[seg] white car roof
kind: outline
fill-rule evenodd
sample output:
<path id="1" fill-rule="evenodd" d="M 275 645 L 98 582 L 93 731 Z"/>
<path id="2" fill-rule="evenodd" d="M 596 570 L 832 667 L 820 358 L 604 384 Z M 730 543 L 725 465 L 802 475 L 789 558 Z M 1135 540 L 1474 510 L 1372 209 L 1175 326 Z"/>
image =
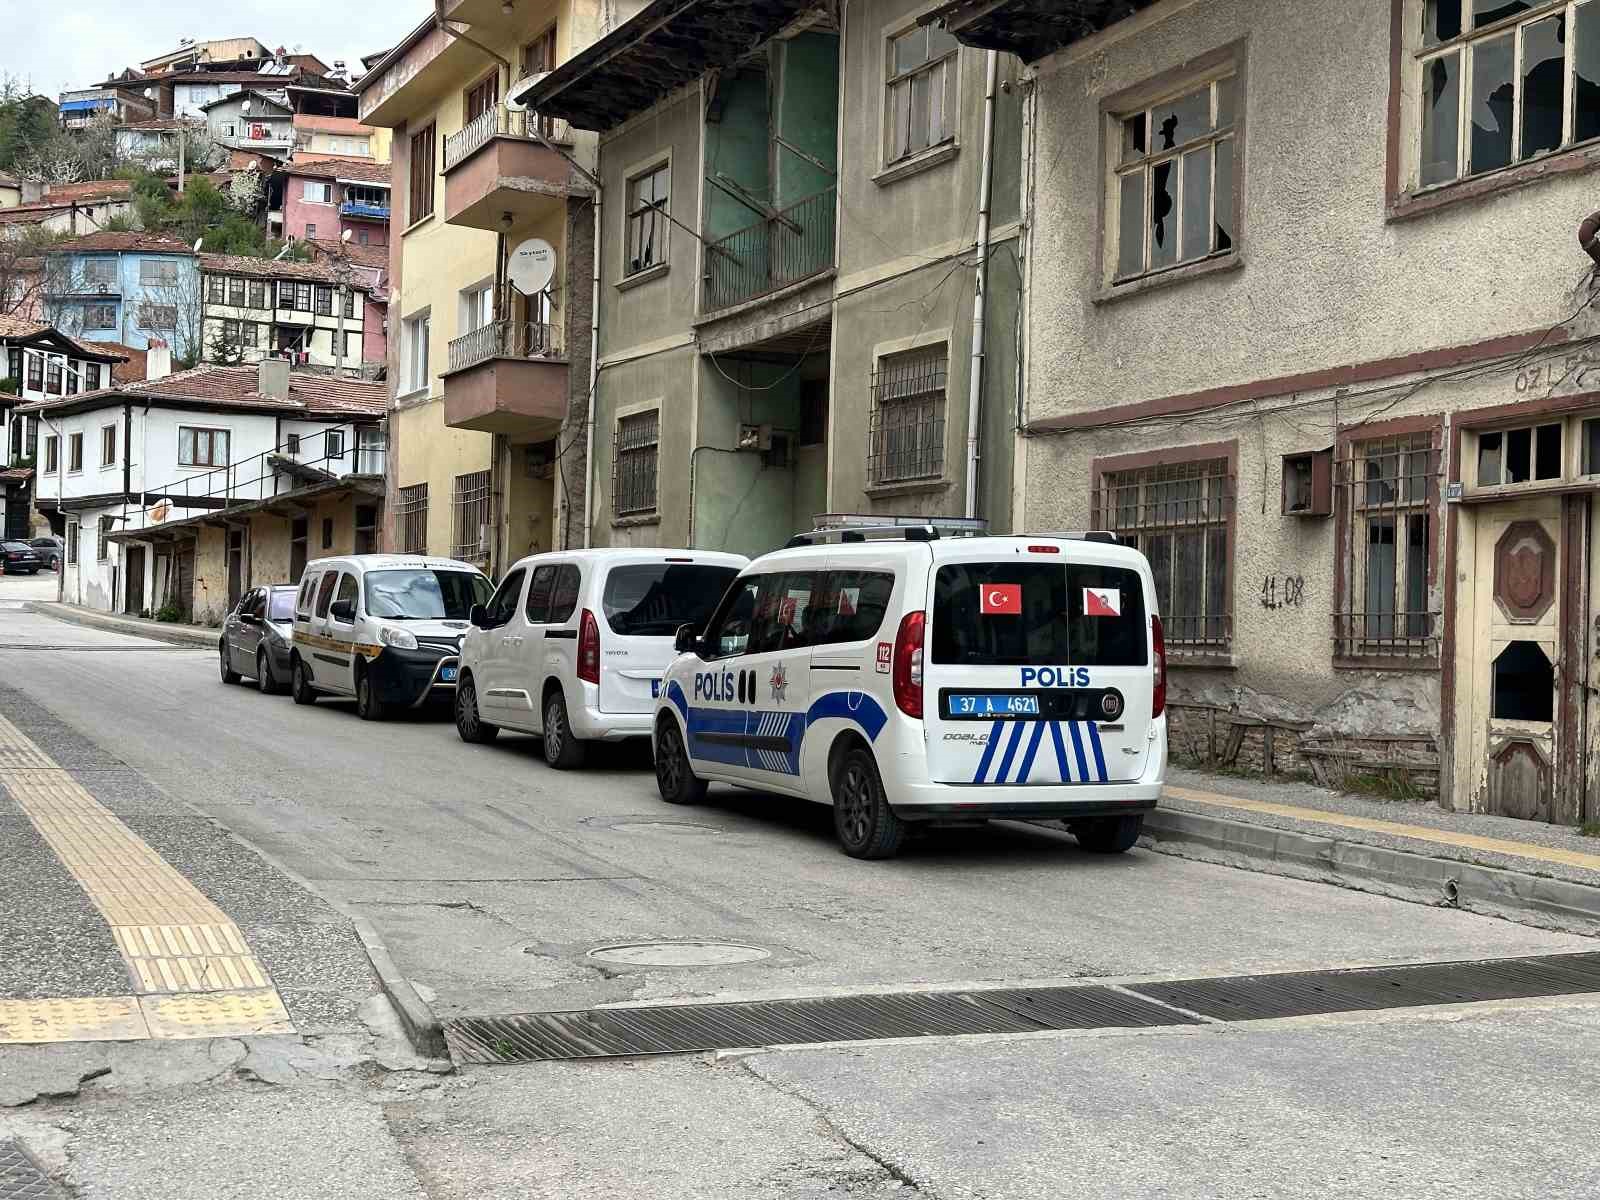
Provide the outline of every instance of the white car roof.
<path id="1" fill-rule="evenodd" d="M 1029 545 L 1054 545 L 1060 548 L 1064 561 L 1126 566 L 1136 570 L 1145 567 L 1146 559 L 1137 549 L 1116 543 L 1058 534 L 1002 535 L 943 537 L 926 540 L 876 537 L 865 541 L 819 543 L 776 550 L 754 560 L 754 565 L 779 564 L 792 561 L 813 562 L 820 558 L 881 558 L 898 553 L 908 558 L 925 552 L 934 562 L 979 559 L 988 554 L 1010 558 Z"/>
<path id="2" fill-rule="evenodd" d="M 363 571 L 399 569 L 456 570 L 482 574 L 481 570 L 472 564 L 453 559 L 423 555 L 402 555 L 373 554 L 365 555 L 333 556 L 315 560 L 307 565 L 307 570 L 334 565 L 351 567 Z"/>
<path id="3" fill-rule="evenodd" d="M 696 564 L 728 566 L 740 569 L 750 561 L 746 556 L 733 553 L 702 550 L 648 547 L 610 547 L 543 552 L 525 557 L 514 564 L 512 569 L 547 561 L 607 563 L 611 564 L 660 562 L 668 559 L 691 560 Z"/>

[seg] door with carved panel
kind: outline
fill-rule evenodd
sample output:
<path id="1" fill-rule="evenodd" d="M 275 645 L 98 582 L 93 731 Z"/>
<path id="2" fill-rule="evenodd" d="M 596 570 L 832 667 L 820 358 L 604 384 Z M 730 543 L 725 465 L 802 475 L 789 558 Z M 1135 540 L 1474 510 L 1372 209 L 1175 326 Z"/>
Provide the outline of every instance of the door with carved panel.
<path id="1" fill-rule="evenodd" d="M 1546 822 L 1562 820 L 1565 807 L 1555 796 L 1560 754 L 1577 751 L 1561 744 L 1558 719 L 1562 629 L 1561 497 L 1546 496 L 1482 507 L 1477 513 L 1474 560 L 1471 679 L 1466 682 L 1473 700 L 1473 809 L 1502 815 Z"/>

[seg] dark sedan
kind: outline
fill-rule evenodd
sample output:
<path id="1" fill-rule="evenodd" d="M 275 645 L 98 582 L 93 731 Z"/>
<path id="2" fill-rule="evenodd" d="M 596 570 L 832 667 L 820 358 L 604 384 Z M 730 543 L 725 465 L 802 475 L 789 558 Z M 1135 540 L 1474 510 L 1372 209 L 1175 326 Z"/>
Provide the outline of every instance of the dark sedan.
<path id="1" fill-rule="evenodd" d="M 64 541 L 53 534 L 33 539 L 28 543 L 39 555 L 46 568 L 52 570 L 59 570 L 64 554 Z"/>
<path id="2" fill-rule="evenodd" d="M 293 606 L 297 588 L 291 585 L 273 585 L 253 589 L 244 595 L 237 606 L 226 617 L 219 643 L 220 674 L 223 683 L 238 683 L 243 675 L 254 678 L 263 694 L 278 694 L 286 689 L 290 676 L 289 646 L 293 630 Z"/>
<path id="3" fill-rule="evenodd" d="M 46 565 L 39 553 L 26 543 L 18 541 L 0 542 L 0 566 L 5 574 L 19 574 L 34 575 Z"/>

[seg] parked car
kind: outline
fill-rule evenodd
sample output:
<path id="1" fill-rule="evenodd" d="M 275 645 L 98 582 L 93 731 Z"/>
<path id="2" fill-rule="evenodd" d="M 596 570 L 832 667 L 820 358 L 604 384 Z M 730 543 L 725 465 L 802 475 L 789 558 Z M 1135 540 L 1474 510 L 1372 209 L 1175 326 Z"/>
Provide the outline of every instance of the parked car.
<path id="1" fill-rule="evenodd" d="M 45 564 L 39 553 L 26 543 L 18 541 L 0 542 L 0 566 L 5 574 L 20 574 L 35 575 Z"/>
<path id="2" fill-rule="evenodd" d="M 59 569 L 64 557 L 64 540 L 51 534 L 30 540 L 29 545 L 37 551 L 48 569 L 55 571 Z"/>
<path id="3" fill-rule="evenodd" d="M 294 601 L 297 589 L 291 584 L 258 587 L 246 593 L 225 619 L 219 643 L 221 678 L 225 684 L 238 683 L 243 675 L 254 678 L 263 694 L 278 694 L 287 688 L 291 673 L 290 658 Z"/>
<path id="4" fill-rule="evenodd" d="M 296 704 L 310 705 L 322 694 L 356 697 L 358 714 L 365 720 L 380 720 L 395 708 L 418 707 L 432 700 L 447 700 L 456 689 L 461 638 L 468 629 L 469 611 L 489 600 L 493 587 L 478 568 L 457 560 L 411 555 L 368 554 L 321 559 L 307 565 L 295 601 L 290 664 L 290 690 Z"/>
<path id="5" fill-rule="evenodd" d="M 927 528 L 848 530 L 837 544 L 825 534 L 806 535 L 752 563 L 729 590 L 701 635 L 684 629 L 658 701 L 653 735 L 661 798 L 678 804 L 699 800 L 712 780 L 831 804 L 841 849 L 858 859 L 891 857 L 913 823 L 1047 818 L 1064 822 L 1088 851 L 1114 854 L 1132 847 L 1162 791 L 1167 765 L 1166 676 L 1163 632 L 1150 565 L 1143 555 L 1107 534 L 947 537 Z"/>
<path id="6" fill-rule="evenodd" d="M 582 764 L 587 743 L 648 736 L 661 676 L 672 658 L 675 631 L 685 624 L 700 628 L 747 559 L 735 554 L 665 549 L 602 549 L 541 554 L 520 560 L 508 572 L 490 602 L 470 614 L 473 627 L 462 644 L 462 678 L 456 694 L 456 724 L 465 742 L 490 742 L 502 728 L 542 736 L 545 761 L 563 770 Z"/>

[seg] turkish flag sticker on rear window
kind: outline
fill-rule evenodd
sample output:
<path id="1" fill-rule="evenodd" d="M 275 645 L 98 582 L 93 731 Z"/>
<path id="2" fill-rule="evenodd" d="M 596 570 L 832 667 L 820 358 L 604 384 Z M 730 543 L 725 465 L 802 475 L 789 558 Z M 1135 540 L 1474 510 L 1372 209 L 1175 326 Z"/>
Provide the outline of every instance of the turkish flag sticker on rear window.
<path id="1" fill-rule="evenodd" d="M 1022 611 L 1022 588 L 1020 584 L 985 584 L 980 587 L 980 613 L 984 615 L 1020 615 Z"/>
<path id="2" fill-rule="evenodd" d="M 1121 600 L 1120 589 L 1084 587 L 1083 610 L 1085 617 L 1121 617 Z"/>

